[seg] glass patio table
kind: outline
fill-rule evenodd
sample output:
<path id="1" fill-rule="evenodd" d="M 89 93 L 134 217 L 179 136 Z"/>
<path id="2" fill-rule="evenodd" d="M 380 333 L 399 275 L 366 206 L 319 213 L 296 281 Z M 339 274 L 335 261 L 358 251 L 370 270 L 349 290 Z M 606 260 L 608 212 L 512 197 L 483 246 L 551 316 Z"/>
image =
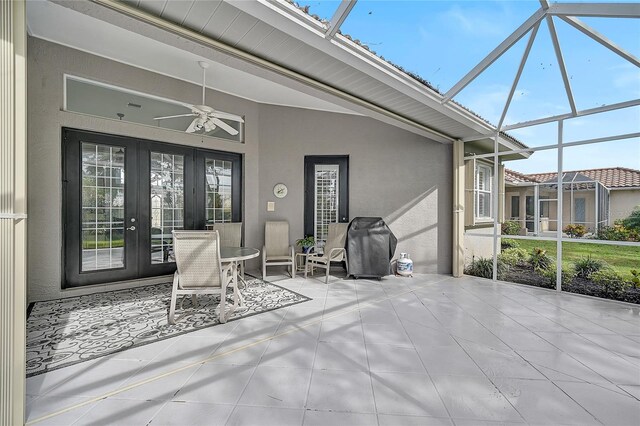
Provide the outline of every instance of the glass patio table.
<path id="1" fill-rule="evenodd" d="M 234 298 L 237 298 L 238 306 L 241 307 L 244 305 L 244 300 L 241 293 L 235 289 L 240 289 L 239 284 L 246 286 L 246 282 L 243 276 L 238 275 L 238 266 L 240 262 L 258 257 L 261 252 L 257 249 L 246 247 L 226 247 L 222 246 L 220 249 L 220 257 L 221 263 L 231 263 L 231 270 L 232 282 L 234 290 Z"/>

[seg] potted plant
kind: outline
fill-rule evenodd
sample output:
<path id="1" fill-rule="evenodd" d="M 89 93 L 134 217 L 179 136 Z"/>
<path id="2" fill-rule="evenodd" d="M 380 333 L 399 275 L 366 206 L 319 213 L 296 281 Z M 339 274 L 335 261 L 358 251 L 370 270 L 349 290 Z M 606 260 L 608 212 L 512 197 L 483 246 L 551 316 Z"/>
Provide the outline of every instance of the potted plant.
<path id="1" fill-rule="evenodd" d="M 296 245 L 302 247 L 302 252 L 305 253 L 309 253 L 315 244 L 315 239 L 313 235 L 308 235 L 303 238 L 296 241 Z"/>

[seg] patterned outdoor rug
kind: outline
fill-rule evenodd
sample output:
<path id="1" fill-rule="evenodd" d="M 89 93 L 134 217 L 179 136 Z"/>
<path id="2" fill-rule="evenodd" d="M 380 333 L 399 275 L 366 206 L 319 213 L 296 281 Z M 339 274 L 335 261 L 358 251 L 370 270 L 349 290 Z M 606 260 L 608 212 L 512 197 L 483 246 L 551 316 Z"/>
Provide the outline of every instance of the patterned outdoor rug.
<path id="1" fill-rule="evenodd" d="M 29 377 L 107 355 L 219 324 L 215 309 L 219 302 L 219 296 L 198 296 L 198 309 L 191 310 L 191 297 L 185 297 L 183 306 L 185 310 L 176 310 L 176 325 L 169 325 L 167 321 L 172 285 L 168 283 L 42 302 L 36 302 L 27 320 L 27 357 L 26 370 Z M 231 321 L 312 300 L 310 298 L 265 281 L 247 276 L 247 287 L 240 290 L 245 299 L 246 309 L 238 309 L 227 321 Z M 227 307 L 233 302 L 228 300 Z"/>

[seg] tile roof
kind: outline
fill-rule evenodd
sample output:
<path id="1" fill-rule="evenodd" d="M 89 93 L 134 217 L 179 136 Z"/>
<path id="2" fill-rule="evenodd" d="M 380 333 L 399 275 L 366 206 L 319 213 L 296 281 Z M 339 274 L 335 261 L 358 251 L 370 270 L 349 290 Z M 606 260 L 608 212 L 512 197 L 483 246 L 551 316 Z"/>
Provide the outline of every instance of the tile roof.
<path id="1" fill-rule="evenodd" d="M 640 188 L 640 170 L 621 167 L 614 167 L 610 168 L 604 168 L 572 171 L 567 173 L 577 173 L 599 182 L 608 188 L 630 188 L 635 187 Z M 557 173 L 553 172 L 548 173 L 526 174 L 522 174 L 505 168 L 505 180 L 512 183 L 529 182 L 545 182 L 550 180 L 557 179 Z"/>

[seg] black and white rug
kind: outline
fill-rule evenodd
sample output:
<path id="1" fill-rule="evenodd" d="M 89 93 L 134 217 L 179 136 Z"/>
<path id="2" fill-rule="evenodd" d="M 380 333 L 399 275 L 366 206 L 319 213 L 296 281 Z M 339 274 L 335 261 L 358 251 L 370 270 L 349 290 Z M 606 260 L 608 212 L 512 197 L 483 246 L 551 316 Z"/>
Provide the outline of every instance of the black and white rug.
<path id="1" fill-rule="evenodd" d="M 220 324 L 215 309 L 219 302 L 219 296 L 198 296 L 198 308 L 191 310 L 191 297 L 185 297 L 183 310 L 176 310 L 176 325 L 168 325 L 167 318 L 171 295 L 171 284 L 167 283 L 43 302 L 35 302 L 27 321 L 26 373 L 29 377 L 107 355 Z M 236 311 L 227 321 L 231 321 L 308 301 L 310 298 L 268 282 L 247 276 L 247 286 L 240 290 L 247 306 Z"/>

